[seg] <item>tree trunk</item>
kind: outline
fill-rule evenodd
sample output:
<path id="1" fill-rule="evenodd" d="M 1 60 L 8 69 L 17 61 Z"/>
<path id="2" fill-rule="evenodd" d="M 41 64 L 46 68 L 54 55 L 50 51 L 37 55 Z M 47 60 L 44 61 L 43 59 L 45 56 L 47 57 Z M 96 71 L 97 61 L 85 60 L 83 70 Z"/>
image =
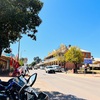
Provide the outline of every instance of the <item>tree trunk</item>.
<path id="1" fill-rule="evenodd" d="M 0 48 L 0 57 L 2 53 L 2 48 Z"/>
<path id="2" fill-rule="evenodd" d="M 65 64 L 65 60 L 63 64 L 64 64 L 64 71 L 66 71 Z"/>
<path id="3" fill-rule="evenodd" d="M 77 63 L 74 63 L 75 67 L 74 69 L 74 73 L 77 73 Z"/>

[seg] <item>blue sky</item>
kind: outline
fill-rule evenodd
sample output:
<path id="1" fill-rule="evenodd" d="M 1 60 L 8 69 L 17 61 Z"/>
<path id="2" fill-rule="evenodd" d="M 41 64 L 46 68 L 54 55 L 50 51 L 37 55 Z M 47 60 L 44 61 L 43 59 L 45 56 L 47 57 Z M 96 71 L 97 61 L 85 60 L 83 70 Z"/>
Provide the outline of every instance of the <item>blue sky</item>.
<path id="1" fill-rule="evenodd" d="M 55 49 L 59 48 L 60 44 L 65 44 L 67 47 L 70 43 L 73 46 L 77 46 L 82 49 L 89 51 L 90 51 L 93 56 L 93 57 L 100 58 L 100 48 L 99 44 L 100 32 L 100 0 L 40 0 L 43 1 L 44 5 L 42 9 L 39 14 L 39 15 L 43 22 L 42 23 L 37 29 L 38 29 L 38 33 L 36 33 L 37 39 L 37 41 L 32 41 L 29 37 L 25 36 L 24 35 L 20 43 L 20 57 L 27 57 L 28 59 L 28 63 L 30 63 L 32 62 L 34 57 L 38 56 L 42 59 L 47 56 L 49 52 L 51 52 Z M 11 45 L 12 50 L 15 55 L 18 53 L 18 43 Z"/>

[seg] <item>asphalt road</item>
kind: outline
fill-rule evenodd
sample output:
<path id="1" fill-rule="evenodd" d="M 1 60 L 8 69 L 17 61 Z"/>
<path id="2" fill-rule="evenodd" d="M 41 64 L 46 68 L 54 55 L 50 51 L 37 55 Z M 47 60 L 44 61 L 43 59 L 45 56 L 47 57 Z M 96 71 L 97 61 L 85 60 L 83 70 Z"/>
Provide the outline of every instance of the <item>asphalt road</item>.
<path id="1" fill-rule="evenodd" d="M 75 74 L 71 74 L 61 73 L 58 72 L 54 74 L 48 74 L 43 70 L 37 69 L 39 70 L 30 70 L 30 73 L 29 74 L 37 73 L 38 75 L 37 74 L 37 79 L 33 86 L 33 87 L 37 92 L 42 91 L 43 91 L 49 95 L 50 100 L 100 100 L 100 75 L 98 76 L 97 74 L 96 76 L 94 75 Z M 12 77 L 4 77 L 6 76 L 2 77 L 0 75 L 0 79 L 6 81 L 10 79 Z"/>
<path id="2" fill-rule="evenodd" d="M 91 75 L 91 77 L 84 75 L 77 75 L 62 73 L 57 72 L 56 74 L 48 74 L 44 72 L 46 71 L 42 70 L 38 69 L 39 70 L 30 70 L 30 74 L 37 72 L 36 73 L 38 74 L 37 79 L 34 85 L 33 86 L 36 90 L 37 91 L 43 91 L 47 93 L 49 95 L 50 99 L 51 100 L 100 100 L 100 77 L 92 77 Z"/>

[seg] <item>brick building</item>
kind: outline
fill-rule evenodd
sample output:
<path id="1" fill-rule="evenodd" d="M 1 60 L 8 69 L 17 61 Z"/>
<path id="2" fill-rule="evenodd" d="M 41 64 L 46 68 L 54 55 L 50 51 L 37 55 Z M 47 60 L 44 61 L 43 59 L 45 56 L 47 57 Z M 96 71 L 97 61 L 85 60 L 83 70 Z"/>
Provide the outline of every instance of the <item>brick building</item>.
<path id="1" fill-rule="evenodd" d="M 59 65 L 66 68 L 71 69 L 73 69 L 75 67 L 73 63 L 65 62 L 66 63 L 62 62 L 61 62 L 57 59 L 56 55 L 57 57 L 57 55 L 62 56 L 68 51 L 71 46 L 70 44 L 67 48 L 67 46 L 62 44 L 61 46 L 60 44 L 60 47 L 58 49 L 54 50 L 45 57 L 43 62 L 37 65 L 44 65 L 42 66 L 53 65 Z M 83 55 L 83 59 L 86 58 L 91 58 L 91 52 L 81 49 L 80 49 Z M 79 64 L 78 67 L 82 66 L 82 64 Z"/>

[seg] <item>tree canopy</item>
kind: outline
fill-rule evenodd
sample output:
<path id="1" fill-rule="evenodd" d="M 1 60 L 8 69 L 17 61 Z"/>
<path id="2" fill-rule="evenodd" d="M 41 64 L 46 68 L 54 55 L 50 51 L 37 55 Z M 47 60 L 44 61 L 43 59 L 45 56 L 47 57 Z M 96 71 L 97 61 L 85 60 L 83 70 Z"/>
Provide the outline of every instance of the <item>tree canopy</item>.
<path id="1" fill-rule="evenodd" d="M 74 46 L 72 47 L 68 48 L 70 49 L 64 54 L 66 55 L 64 55 L 67 62 L 70 62 L 75 64 L 75 71 L 74 71 L 76 74 L 77 70 L 77 64 L 79 64 L 83 62 L 83 56 L 81 51 L 78 47 Z"/>
<path id="2" fill-rule="evenodd" d="M 22 67 L 24 64 L 24 58 L 20 58 L 19 63 Z"/>
<path id="3" fill-rule="evenodd" d="M 78 47 L 72 46 L 74 47 L 70 47 L 70 49 L 65 53 L 65 57 L 66 61 L 74 63 L 79 63 L 83 62 L 83 56 L 81 51 Z"/>
<path id="4" fill-rule="evenodd" d="M 41 23 L 42 21 L 39 16 L 39 12 L 42 8 L 43 7 L 43 3 L 39 0 L 0 0 L 0 56 L 2 52 L 5 48 L 7 52 L 11 52 L 9 50 L 11 42 L 12 44 L 14 43 L 20 39 L 22 38 L 22 34 L 25 34 L 30 37 L 34 40 L 36 40 L 36 36 L 35 34 L 37 31 L 36 27 L 38 27 Z"/>
<path id="5" fill-rule="evenodd" d="M 54 55 L 57 59 L 57 60 L 61 62 L 65 62 L 65 58 L 64 54 L 67 50 L 67 49 L 66 45 L 62 44 L 61 44 L 59 48 L 60 49 L 55 50 Z"/>
<path id="6" fill-rule="evenodd" d="M 37 57 L 34 57 L 34 62 L 37 64 L 41 62 L 42 61 L 40 57 L 39 59 L 38 55 Z"/>
<path id="7" fill-rule="evenodd" d="M 33 62 L 29 65 L 34 66 L 42 61 L 42 59 L 37 56 L 33 58 Z"/>

